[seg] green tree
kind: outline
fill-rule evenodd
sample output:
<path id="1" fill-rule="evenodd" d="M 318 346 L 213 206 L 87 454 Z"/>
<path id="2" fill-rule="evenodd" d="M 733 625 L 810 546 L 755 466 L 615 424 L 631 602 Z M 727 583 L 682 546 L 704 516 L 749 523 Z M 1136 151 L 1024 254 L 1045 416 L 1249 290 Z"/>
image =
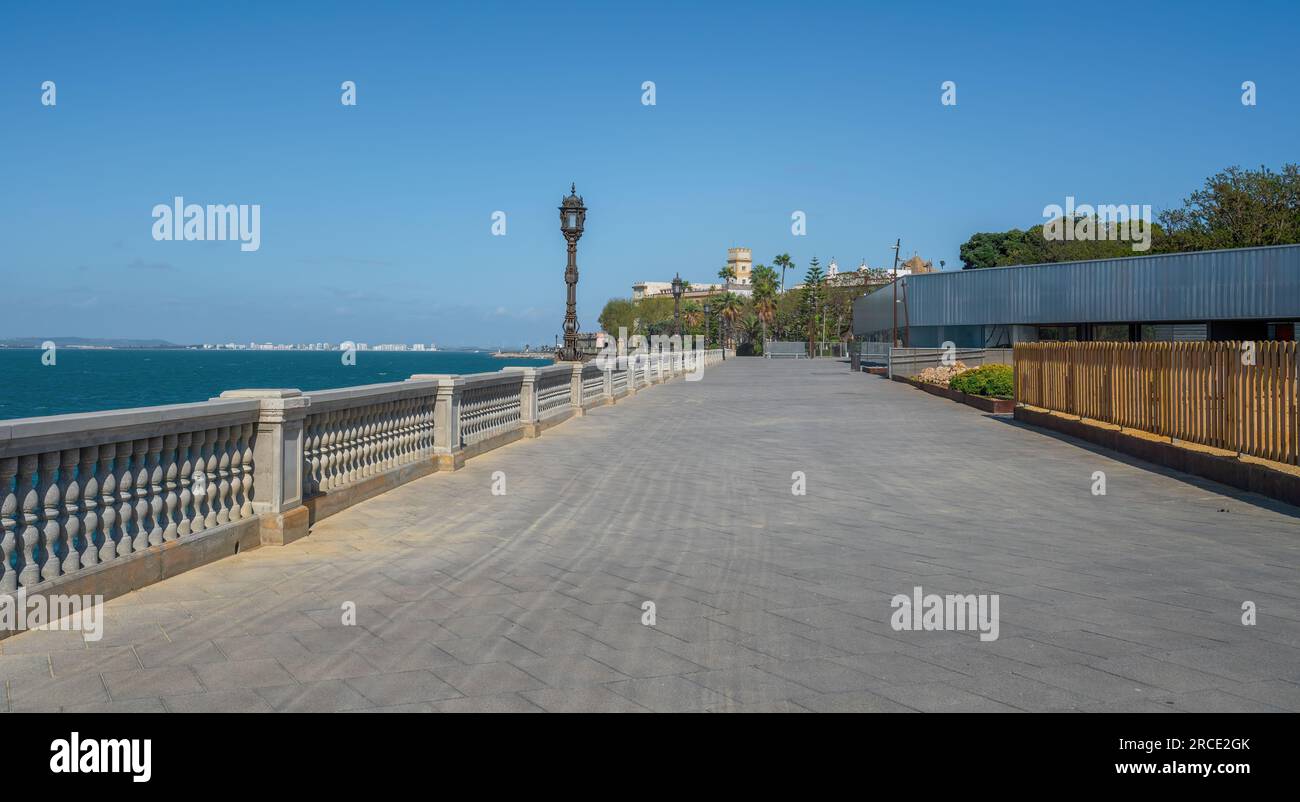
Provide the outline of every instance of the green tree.
<path id="1" fill-rule="evenodd" d="M 1265 166 L 1249 171 L 1234 165 L 1210 177 L 1177 208 L 1161 211 L 1151 226 L 1151 253 L 1168 253 L 1300 243 L 1300 165 L 1288 163 L 1278 173 Z M 1043 224 L 1024 230 L 975 233 L 959 248 L 964 269 L 1126 257 L 1135 255 L 1130 242 L 1106 238 L 1075 240 L 1045 239 Z M 1094 226 L 1100 230 L 1104 224 L 1094 216 Z M 1085 219 L 1076 216 L 1074 224 Z"/>
<path id="2" fill-rule="evenodd" d="M 633 332 L 637 315 L 637 308 L 635 303 L 628 299 L 615 298 L 608 301 L 599 316 L 598 321 L 603 331 L 617 336 L 620 327 L 626 327 L 629 332 Z"/>
<path id="3" fill-rule="evenodd" d="M 825 295 L 824 275 L 818 259 L 814 256 L 805 275 L 802 296 L 802 315 L 809 339 L 810 357 L 814 352 L 814 342 L 816 338 L 820 320 L 820 316 L 823 312 Z"/>
<path id="4" fill-rule="evenodd" d="M 1300 164 L 1284 164 L 1279 174 L 1262 165 L 1258 170 L 1245 170 L 1235 165 L 1206 179 L 1203 187 L 1184 200 L 1182 207 L 1163 211 L 1158 217 L 1168 235 L 1160 250 L 1168 252 L 1263 246 L 1300 243 Z"/>

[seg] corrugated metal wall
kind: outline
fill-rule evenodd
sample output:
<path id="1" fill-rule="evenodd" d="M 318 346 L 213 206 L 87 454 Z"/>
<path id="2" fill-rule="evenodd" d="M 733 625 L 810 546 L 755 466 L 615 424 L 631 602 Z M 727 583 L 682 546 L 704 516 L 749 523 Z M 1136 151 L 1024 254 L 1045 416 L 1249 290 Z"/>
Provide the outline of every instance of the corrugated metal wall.
<path id="1" fill-rule="evenodd" d="M 1038 324 L 1091 322 L 1198 321 L 1238 319 L 1286 319 L 1300 317 L 1300 245 L 1270 247 L 922 274 L 905 279 L 906 293 L 900 286 L 898 324 L 901 330 L 906 317 L 912 326 Z M 887 339 L 892 320 L 892 291 L 887 287 L 854 302 L 854 330 L 859 337 L 883 330 Z"/>

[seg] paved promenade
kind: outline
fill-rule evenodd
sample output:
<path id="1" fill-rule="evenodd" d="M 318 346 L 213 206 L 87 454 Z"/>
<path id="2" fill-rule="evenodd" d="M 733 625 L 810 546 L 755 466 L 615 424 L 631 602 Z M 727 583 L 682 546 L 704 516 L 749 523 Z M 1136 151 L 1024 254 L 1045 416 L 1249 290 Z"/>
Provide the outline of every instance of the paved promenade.
<path id="1" fill-rule="evenodd" d="M 163 711 L 538 711 L 1300 711 L 1300 520 L 1298 510 L 1184 476 L 1164 473 L 875 377 L 851 374 L 842 362 L 736 360 L 708 371 L 701 382 L 671 382 L 470 461 L 459 473 L 431 475 L 331 517 L 298 544 L 247 552 L 109 602 L 104 639 L 87 645 L 76 632 L 30 632 L 0 642 L 1 709 Z M 999 638 L 983 643 L 974 632 L 894 632 L 890 599 L 917 586 L 926 593 L 999 594 Z M 1092 495 L 1093 471 L 1105 471 L 1107 495 Z M 1246 600 L 1258 607 L 1255 627 L 1240 623 Z M 806 496 L 790 492 L 796 470 L 806 475 Z M 641 624 L 646 600 L 656 604 L 656 625 Z M 341 624 L 347 603 L 356 605 L 356 626 Z"/>

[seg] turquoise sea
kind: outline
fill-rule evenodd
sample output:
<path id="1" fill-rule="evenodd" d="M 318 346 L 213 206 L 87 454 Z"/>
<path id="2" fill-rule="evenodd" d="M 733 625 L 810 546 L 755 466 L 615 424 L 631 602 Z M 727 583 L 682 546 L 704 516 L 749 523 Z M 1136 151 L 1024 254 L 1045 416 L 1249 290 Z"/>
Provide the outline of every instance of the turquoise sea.
<path id="1" fill-rule="evenodd" d="M 55 366 L 42 364 L 43 351 L 34 349 L 0 349 L 0 420 L 36 416 L 202 401 L 219 395 L 224 390 L 247 388 L 297 388 L 305 391 L 403 380 L 416 373 L 471 373 L 495 371 L 510 365 L 539 366 L 552 363 L 547 359 L 498 359 L 487 353 L 447 351 L 431 352 L 356 352 L 356 365 L 343 366 L 340 352 L 291 351 L 99 350 L 63 348 L 57 350 Z"/>

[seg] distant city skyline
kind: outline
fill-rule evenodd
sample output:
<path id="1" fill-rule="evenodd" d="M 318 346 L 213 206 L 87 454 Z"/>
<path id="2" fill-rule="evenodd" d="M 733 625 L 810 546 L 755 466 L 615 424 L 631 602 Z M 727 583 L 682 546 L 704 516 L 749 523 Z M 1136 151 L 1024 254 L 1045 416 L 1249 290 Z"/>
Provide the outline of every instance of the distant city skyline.
<path id="1" fill-rule="evenodd" d="M 0 31 L 0 174 L 5 298 L 0 338 L 57 335 L 187 342 L 437 342 L 439 347 L 551 345 L 564 316 L 564 250 L 556 208 L 573 181 L 590 209 L 578 253 L 581 330 L 593 332 L 602 306 L 639 281 L 716 276 L 728 247 L 751 247 L 755 265 L 787 251 L 798 265 L 787 284 L 799 284 L 810 259 L 889 266 L 896 237 L 903 252 L 959 268 L 958 248 L 972 233 L 1034 226 L 1045 204 L 1076 196 L 1080 202 L 1174 206 L 1220 168 L 1292 162 L 1300 112 L 1291 51 L 1300 11 L 1283 2 L 1240 8 L 1157 3 L 1126 8 L 1123 26 L 1106 13 L 1060 20 L 1037 4 L 944 5 L 923 16 L 893 5 L 825 3 L 811 7 L 669 3 L 618 5 L 469 7 L 313 5 L 310 12 L 268 5 L 234 29 L 225 8 L 195 8 L 180 16 L 159 2 L 119 8 L 81 4 L 52 23 L 48 6 L 12 6 Z M 179 199 L 202 206 L 258 207 L 258 240 L 213 228 L 223 215 L 207 216 L 201 238 L 184 242 L 184 208 L 156 239 L 154 209 Z M 1244 81 L 1258 86 L 1257 106 L 1241 104 Z M 807 236 L 790 233 L 794 212 L 806 214 Z M 945 81 L 955 82 L 957 105 L 940 103 Z M 43 105 L 46 81 L 58 87 L 55 105 Z M 643 105 L 645 81 L 654 81 L 655 105 Z M 344 105 L 345 82 L 354 82 L 356 105 Z"/>

